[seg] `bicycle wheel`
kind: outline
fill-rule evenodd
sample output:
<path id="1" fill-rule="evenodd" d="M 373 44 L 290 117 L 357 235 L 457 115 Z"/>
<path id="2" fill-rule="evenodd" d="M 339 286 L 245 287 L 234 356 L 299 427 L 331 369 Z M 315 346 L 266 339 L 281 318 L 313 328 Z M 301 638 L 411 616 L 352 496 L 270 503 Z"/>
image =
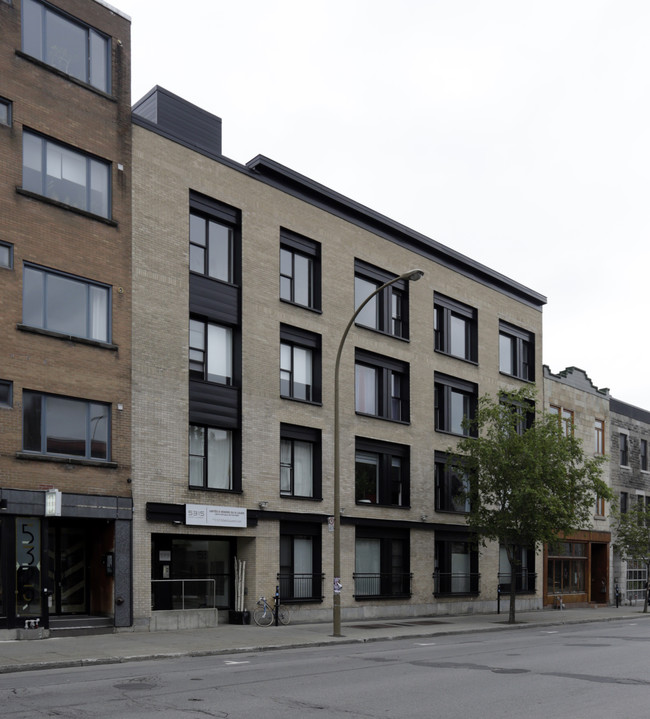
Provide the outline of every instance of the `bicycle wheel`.
<path id="1" fill-rule="evenodd" d="M 260 626 L 268 626 L 272 624 L 273 620 L 273 614 L 270 608 L 268 606 L 264 607 L 259 607 L 254 610 L 253 614 L 253 618 L 256 624 Z"/>
<path id="2" fill-rule="evenodd" d="M 278 619 L 280 624 L 287 625 L 290 623 L 291 618 L 291 614 L 289 609 L 282 605 L 280 605 L 278 609 Z"/>

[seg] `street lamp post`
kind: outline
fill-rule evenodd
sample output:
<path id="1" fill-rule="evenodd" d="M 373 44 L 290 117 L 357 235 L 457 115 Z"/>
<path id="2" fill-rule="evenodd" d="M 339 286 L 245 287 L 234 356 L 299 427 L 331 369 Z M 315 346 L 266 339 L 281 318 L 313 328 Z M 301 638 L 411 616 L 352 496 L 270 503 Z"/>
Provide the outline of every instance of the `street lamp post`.
<path id="1" fill-rule="evenodd" d="M 344 331 L 339 344 L 336 357 L 334 383 L 334 551 L 333 574 L 333 636 L 341 637 L 341 605 L 340 586 L 341 564 L 340 529 L 340 420 L 339 385 L 340 363 L 343 347 L 351 327 L 359 314 L 369 301 L 388 287 L 400 281 L 417 281 L 423 276 L 424 272 L 415 268 L 383 284 L 377 288 L 359 305 L 349 321 Z"/>

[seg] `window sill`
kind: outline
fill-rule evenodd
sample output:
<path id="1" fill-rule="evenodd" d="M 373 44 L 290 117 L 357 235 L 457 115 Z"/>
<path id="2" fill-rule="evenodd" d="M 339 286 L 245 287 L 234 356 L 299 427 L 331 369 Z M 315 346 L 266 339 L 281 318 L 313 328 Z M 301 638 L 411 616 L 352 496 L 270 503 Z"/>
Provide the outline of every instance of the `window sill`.
<path id="1" fill-rule="evenodd" d="M 499 373 L 502 376 L 517 380 L 525 383 L 533 385 L 535 384 L 535 380 L 533 379 L 529 379 L 517 376 L 500 370 Z"/>
<path id="2" fill-rule="evenodd" d="M 117 469 L 118 465 L 116 462 L 69 457 L 54 455 L 40 454 L 25 452 L 16 452 L 16 459 L 43 462 L 49 462 L 63 464 L 76 465 L 109 469 Z"/>
<path id="3" fill-rule="evenodd" d="M 398 599 L 411 599 L 412 594 L 408 593 L 402 593 L 404 594 L 384 595 L 354 595 L 354 599 L 357 601 L 388 601 Z"/>
<path id="4" fill-rule="evenodd" d="M 355 500 L 355 505 L 359 507 L 376 507 L 386 509 L 411 510 L 411 505 L 396 505 L 390 504 L 367 500 L 368 501 L 360 500 Z"/>
<path id="5" fill-rule="evenodd" d="M 65 210 L 116 228 L 119 226 L 116 221 L 87 211 L 47 197 L 43 195 L 26 190 L 19 186 L 16 186 L 16 192 L 21 195 L 28 197 Z"/>
<path id="6" fill-rule="evenodd" d="M 435 509 L 436 513 L 446 514 L 450 514 L 458 516 L 466 517 L 469 513 L 469 511 L 461 510 L 445 509 L 437 507 Z"/>
<path id="7" fill-rule="evenodd" d="M 365 413 L 363 412 L 355 411 L 355 414 L 360 417 L 364 417 L 386 421 L 403 425 L 408 426 L 410 425 L 410 420 L 405 420 L 395 419 L 379 415 Z"/>
<path id="8" fill-rule="evenodd" d="M 443 429 L 436 427 L 435 431 L 439 433 L 448 435 L 453 437 L 462 438 L 475 438 L 477 435 L 462 434 L 456 433 L 449 430 Z"/>
<path id="9" fill-rule="evenodd" d="M 408 343 L 410 342 L 410 338 L 393 334 L 389 332 L 361 324 L 355 323 L 355 327 L 366 330 L 375 334 L 377 334 L 400 341 Z"/>
<path id="10" fill-rule="evenodd" d="M 480 596 L 480 592 L 476 591 L 477 592 L 434 592 L 433 596 L 437 598 L 450 598 L 471 597 L 475 597 Z"/>
<path id="11" fill-rule="evenodd" d="M 239 489 L 233 489 L 210 487 L 203 487 L 188 485 L 188 489 L 191 491 L 199 491 L 213 493 L 219 493 L 232 495 L 233 494 L 243 494 L 243 490 Z"/>
<path id="12" fill-rule="evenodd" d="M 629 465 L 619 465 L 619 467 L 621 470 L 632 471 L 632 467 Z"/>
<path id="13" fill-rule="evenodd" d="M 434 349 L 434 352 L 443 356 L 453 359 L 475 366 L 479 366 L 478 360 L 462 357 L 446 352 L 442 350 Z"/>
<path id="14" fill-rule="evenodd" d="M 287 400 L 313 406 L 322 406 L 322 402 L 314 400 L 305 400 L 288 396 L 281 395 L 281 399 Z"/>
<path id="15" fill-rule="evenodd" d="M 15 54 L 25 60 L 38 66 L 47 71 L 91 92 L 112 102 L 117 102 L 116 98 L 109 94 L 52 66 L 20 50 L 15 50 Z"/>
<path id="16" fill-rule="evenodd" d="M 118 346 L 114 344 L 66 334 L 40 328 L 30 326 L 19 323 L 15 326 L 18 330 L 30 333 L 37 334 L 67 341 L 96 347 L 112 351 L 118 351 Z"/>
<path id="17" fill-rule="evenodd" d="M 293 302 L 284 298 L 280 297 L 280 302 L 294 307 L 312 312 L 316 314 L 322 315 L 322 309 L 315 307 L 306 306 L 299 303 Z"/>
<path id="18" fill-rule="evenodd" d="M 299 495 L 295 495 L 287 493 L 280 493 L 280 498 L 283 500 L 287 499 L 292 500 L 304 501 L 311 502 L 322 502 L 322 496 L 318 497 L 311 497 Z"/>

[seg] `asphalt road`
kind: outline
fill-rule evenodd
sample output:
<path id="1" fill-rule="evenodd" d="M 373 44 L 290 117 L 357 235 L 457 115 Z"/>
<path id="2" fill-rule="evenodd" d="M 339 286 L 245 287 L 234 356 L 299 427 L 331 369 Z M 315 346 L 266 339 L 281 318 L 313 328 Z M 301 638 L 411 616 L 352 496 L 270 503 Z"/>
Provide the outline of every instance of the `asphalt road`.
<path id="1" fill-rule="evenodd" d="M 335 719 L 376 718 L 389 719 L 480 719 L 618 718 L 647 717 L 650 713 L 650 623 L 633 621 L 583 624 L 416 639 L 177 659 L 0 675 L 0 715 L 5 719 L 37 719 L 41 717 L 146 719 L 225 717 L 229 719 Z"/>

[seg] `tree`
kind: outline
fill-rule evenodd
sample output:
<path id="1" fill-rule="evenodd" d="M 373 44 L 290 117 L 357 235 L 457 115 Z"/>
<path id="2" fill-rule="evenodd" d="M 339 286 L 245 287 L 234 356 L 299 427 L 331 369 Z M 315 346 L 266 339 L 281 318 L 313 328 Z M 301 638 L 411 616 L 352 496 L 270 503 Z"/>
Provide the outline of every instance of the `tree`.
<path id="1" fill-rule="evenodd" d="M 621 512 L 613 508 L 611 514 L 612 528 L 616 538 L 613 544 L 615 550 L 624 560 L 642 562 L 646 569 L 646 581 L 650 576 L 650 508 L 645 505 L 644 500 L 633 503 L 627 512 Z M 647 584 L 644 593 L 644 605 L 643 612 L 648 613 L 648 589 Z"/>
<path id="2" fill-rule="evenodd" d="M 487 395 L 480 398 L 475 417 L 466 421 L 464 425 L 468 435 L 459 440 L 455 450 L 450 451 L 449 462 L 465 469 L 469 478 L 467 493 L 470 504 L 466 522 L 483 546 L 487 540 L 498 541 L 505 549 L 511 568 L 509 623 L 515 623 L 516 574 L 521 562 L 517 553 L 557 539 L 560 533 L 567 534 L 587 526 L 592 515 L 596 495 L 611 498 L 610 490 L 600 477 L 604 457 L 586 457 L 580 439 L 562 434 L 557 416 L 542 412 L 534 412 L 535 393 L 533 389 L 525 388 L 516 392 L 503 392 L 497 400 Z"/>

